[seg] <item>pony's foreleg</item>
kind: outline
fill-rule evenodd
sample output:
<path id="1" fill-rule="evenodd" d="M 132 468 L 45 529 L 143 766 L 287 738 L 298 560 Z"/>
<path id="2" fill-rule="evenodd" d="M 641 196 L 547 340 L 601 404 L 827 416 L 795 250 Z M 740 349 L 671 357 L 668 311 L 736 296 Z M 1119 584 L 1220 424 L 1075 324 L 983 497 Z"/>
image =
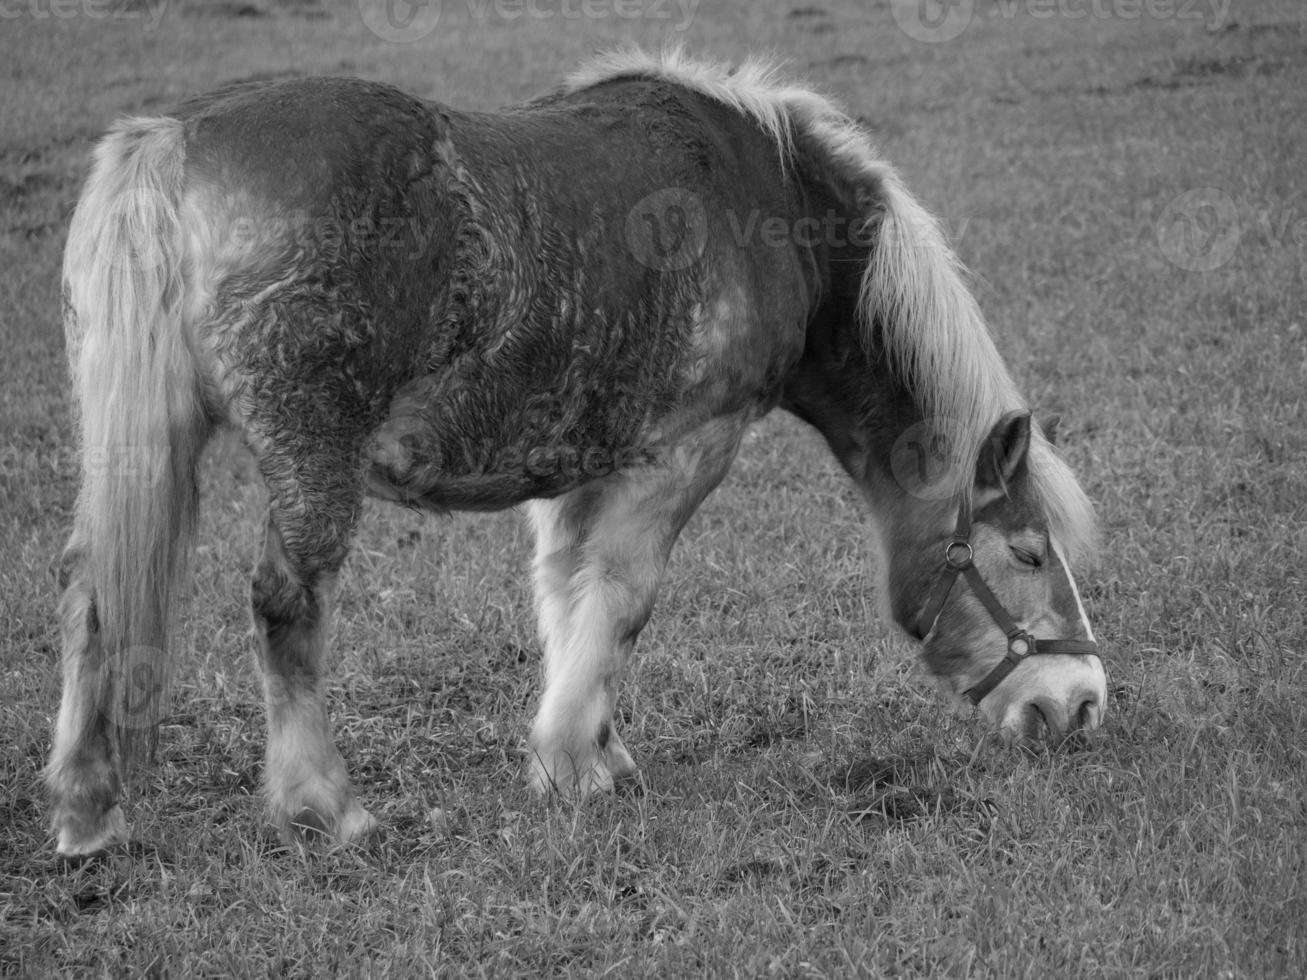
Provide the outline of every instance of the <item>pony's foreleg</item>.
<path id="1" fill-rule="evenodd" d="M 572 640 L 573 616 L 573 580 L 584 559 L 581 545 L 591 511 L 603 499 L 603 488 L 591 487 L 560 498 L 529 503 L 528 512 L 536 535 L 535 588 L 539 639 L 545 652 L 545 678 L 568 672 L 567 649 Z M 612 788 L 613 780 L 633 775 L 636 767 L 610 722 L 605 738 L 594 738 L 599 754 L 587 767 L 590 783 L 574 787 L 582 770 L 564 758 L 547 765 L 545 759 L 551 739 L 538 720 L 532 743 L 531 783 L 541 792 L 553 785 L 569 790 L 577 788 L 584 792 L 603 787 Z M 636 637 L 632 634 L 627 642 L 616 641 L 616 656 L 619 675 Z M 605 688 L 604 701 L 616 701 L 615 681 L 610 699 Z M 577 741 L 574 733 L 563 735 L 562 742 Z M 623 610 L 619 600 L 611 611 L 620 616 Z M 600 639 L 600 651 L 614 645 Z M 648 609 L 640 613 L 636 599 L 637 613 L 647 619 Z M 582 722 L 580 728 L 594 727 Z M 576 683 L 565 679 L 564 686 Z M 647 604 L 652 607 L 652 594 Z M 608 716 L 613 712 L 609 703 Z"/>
<path id="2" fill-rule="evenodd" d="M 583 491 L 553 499 L 532 501 L 526 507 L 535 535 L 534 584 L 539 641 L 546 653 L 566 641 L 571 617 L 571 582 L 581 560 L 580 547 L 584 530 L 585 503 L 597 499 L 592 491 L 588 499 Z"/>
<path id="3" fill-rule="evenodd" d="M 287 839 L 298 829 L 328 833 L 343 841 L 354 840 L 375 828 L 375 821 L 357 801 L 343 761 L 333 741 L 324 697 L 324 663 L 335 581 L 356 516 L 357 501 L 336 499 L 330 507 L 340 524 L 310 519 L 304 512 L 278 509 L 276 492 L 261 559 L 252 582 L 252 602 L 264 685 L 268 722 L 265 782 L 269 807 L 274 821 Z"/>
<path id="4" fill-rule="evenodd" d="M 651 614 L 663 570 L 676 537 L 692 513 L 725 474 L 737 450 L 745 420 L 735 417 L 713 421 L 666 450 L 655 465 L 609 476 L 558 499 L 530 505 L 537 536 L 536 582 L 541 638 L 544 648 L 544 691 L 530 737 L 530 783 L 540 792 L 552 789 L 581 796 L 613 788 L 615 780 L 631 776 L 637 768 L 615 729 L 613 714 L 622 677 L 637 638 Z"/>

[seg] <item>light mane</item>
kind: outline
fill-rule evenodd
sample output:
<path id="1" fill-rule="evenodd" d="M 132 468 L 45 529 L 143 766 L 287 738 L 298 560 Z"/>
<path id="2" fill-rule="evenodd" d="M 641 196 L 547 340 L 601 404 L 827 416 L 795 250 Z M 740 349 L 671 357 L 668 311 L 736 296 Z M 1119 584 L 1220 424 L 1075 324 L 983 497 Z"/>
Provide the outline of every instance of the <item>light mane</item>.
<path id="1" fill-rule="evenodd" d="M 800 144 L 864 194 L 869 218 L 878 222 L 877 241 L 864 272 L 858 305 L 868 350 L 879 325 L 882 341 L 925 418 L 932 419 L 958 450 L 946 478 L 955 497 L 970 498 L 978 454 L 993 425 L 1008 411 L 1027 408 L 994 342 L 960 264 L 937 219 L 910 194 L 892 165 L 880 157 L 868 134 L 834 101 L 784 78 L 778 64 L 751 56 L 738 66 L 691 59 L 679 45 L 654 54 L 632 46 L 599 54 L 568 75 L 562 88 L 567 94 L 621 78 L 652 78 L 692 90 L 753 120 L 772 139 L 787 166 L 795 165 Z M 1095 530 L 1092 507 L 1065 462 L 1036 425 L 1029 459 L 1031 478 L 1053 534 L 1072 559 L 1092 552 Z"/>

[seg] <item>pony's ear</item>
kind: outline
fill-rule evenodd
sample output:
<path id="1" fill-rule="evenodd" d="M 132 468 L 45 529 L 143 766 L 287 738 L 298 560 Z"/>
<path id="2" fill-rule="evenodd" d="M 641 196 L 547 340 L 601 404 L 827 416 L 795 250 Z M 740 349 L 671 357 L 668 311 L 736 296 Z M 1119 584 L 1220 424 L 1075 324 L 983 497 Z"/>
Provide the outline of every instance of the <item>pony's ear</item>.
<path id="1" fill-rule="evenodd" d="M 1005 493 L 1008 486 L 1019 474 L 1026 463 L 1031 437 L 1031 414 L 1027 411 L 1013 411 L 1006 415 L 995 424 L 981 449 L 977 463 L 976 488 L 982 490 L 991 490 Z"/>
<path id="2" fill-rule="evenodd" d="M 1056 445 L 1062 420 L 1060 415 L 1054 414 L 1046 416 L 1039 420 L 1040 427 L 1047 441 L 1050 445 Z"/>

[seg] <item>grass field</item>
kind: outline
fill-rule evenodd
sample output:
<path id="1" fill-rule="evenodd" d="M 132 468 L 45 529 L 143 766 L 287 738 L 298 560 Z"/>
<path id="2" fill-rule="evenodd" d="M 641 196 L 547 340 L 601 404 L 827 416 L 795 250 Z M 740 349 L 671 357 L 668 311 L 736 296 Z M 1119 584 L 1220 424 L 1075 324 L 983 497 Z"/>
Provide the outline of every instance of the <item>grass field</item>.
<path id="1" fill-rule="evenodd" d="M 408 44 L 379 38 L 353 2 L 0 0 L 0 892 L 0 974 L 23 976 L 615 975 L 1129 977 L 1301 977 L 1307 970 L 1307 430 L 1303 423 L 1307 366 L 1307 15 L 1298 2 L 987 0 L 954 4 L 951 21 L 913 20 L 916 5 L 828 0 L 581 3 L 445 0 L 435 30 Z M 1085 748 L 1037 755 L 1004 749 L 940 705 L 907 643 L 878 620 L 861 502 L 812 434 L 791 418 L 771 417 L 753 431 L 734 471 L 685 532 L 622 700 L 625 739 L 641 764 L 644 791 L 576 806 L 535 800 L 521 787 L 519 754 L 538 674 L 528 582 L 528 536 L 514 513 L 433 520 L 372 504 L 342 585 L 332 704 L 343 754 L 386 836 L 366 847 L 302 853 L 280 846 L 258 802 L 264 731 L 246 606 L 263 500 L 249 461 L 228 443 L 212 451 L 177 687 L 154 767 L 137 777 L 130 806 L 136 845 L 111 859 L 68 870 L 54 861 L 39 778 L 58 695 L 54 565 L 69 523 L 77 482 L 58 311 L 59 256 L 91 141 L 117 113 L 148 113 L 227 80 L 301 73 L 358 73 L 463 107 L 495 107 L 545 90 L 584 53 L 627 37 L 653 46 L 670 37 L 722 58 L 769 50 L 860 115 L 918 194 L 946 219 L 1013 370 L 1038 407 L 1063 415 L 1066 450 L 1101 511 L 1103 557 L 1079 578 L 1107 656 L 1112 700 L 1107 725 Z"/>

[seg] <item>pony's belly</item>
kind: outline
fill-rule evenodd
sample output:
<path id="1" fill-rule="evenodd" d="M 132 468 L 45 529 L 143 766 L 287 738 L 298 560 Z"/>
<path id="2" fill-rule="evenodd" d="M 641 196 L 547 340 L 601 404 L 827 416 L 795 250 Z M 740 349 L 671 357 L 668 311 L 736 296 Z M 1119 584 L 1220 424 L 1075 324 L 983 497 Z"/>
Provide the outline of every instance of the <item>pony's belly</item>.
<path id="1" fill-rule="evenodd" d="M 653 452 L 630 448 L 578 447 L 571 445 L 546 446 L 528 443 L 506 446 L 470 466 L 463 464 L 444 466 L 441 461 L 428 455 L 428 446 L 417 447 L 388 423 L 374 433 L 367 451 L 366 490 L 374 497 L 441 512 L 455 510 L 500 510 L 529 500 L 554 497 L 574 489 L 590 481 L 653 458 Z"/>
<path id="2" fill-rule="evenodd" d="M 366 447 L 367 489 L 374 496 L 435 510 L 491 510 L 509 507 L 527 500 L 557 496 L 590 481 L 653 460 L 662 427 L 650 415 L 651 403 L 636 417 L 631 417 L 631 406 L 594 399 L 573 400 L 563 411 L 544 411 L 535 397 L 512 399 L 509 392 L 488 393 L 481 399 L 449 397 L 436 401 L 423 398 L 420 387 L 396 398 L 390 417 L 373 432 Z"/>

